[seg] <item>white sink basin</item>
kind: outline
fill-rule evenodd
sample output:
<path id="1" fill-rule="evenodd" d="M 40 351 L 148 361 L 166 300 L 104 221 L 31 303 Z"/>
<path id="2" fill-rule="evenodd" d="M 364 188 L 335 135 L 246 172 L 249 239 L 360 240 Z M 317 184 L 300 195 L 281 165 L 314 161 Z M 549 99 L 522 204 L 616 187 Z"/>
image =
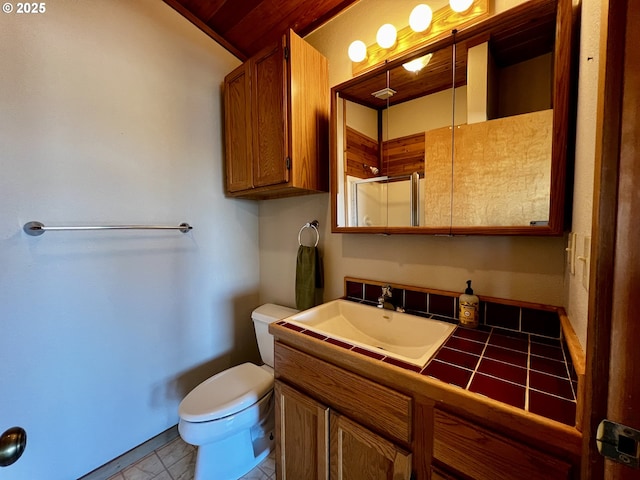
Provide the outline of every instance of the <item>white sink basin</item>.
<path id="1" fill-rule="evenodd" d="M 312 331 L 365 348 L 369 350 L 419 366 L 424 366 L 449 336 L 455 328 L 454 324 L 384 309 L 340 299 L 320 305 L 288 317 L 286 321 Z"/>

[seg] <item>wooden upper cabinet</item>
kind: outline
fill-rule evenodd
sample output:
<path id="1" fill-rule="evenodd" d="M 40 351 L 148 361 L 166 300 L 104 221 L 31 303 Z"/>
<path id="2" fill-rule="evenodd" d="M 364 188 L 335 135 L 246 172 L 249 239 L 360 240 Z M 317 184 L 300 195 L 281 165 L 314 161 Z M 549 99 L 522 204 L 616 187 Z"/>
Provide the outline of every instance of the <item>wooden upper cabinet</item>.
<path id="1" fill-rule="evenodd" d="M 268 46 L 225 78 L 226 192 L 228 196 L 258 199 L 274 198 L 328 191 L 328 138 L 329 104 L 328 67 L 327 60 L 321 54 L 290 30 L 278 44 Z"/>
<path id="2" fill-rule="evenodd" d="M 245 190 L 252 187 L 252 171 L 251 167 L 252 155 L 252 144 L 250 122 L 251 117 L 250 102 L 251 98 L 248 65 L 244 64 L 229 74 L 225 80 L 225 117 L 226 133 L 226 171 L 227 191 L 234 192 Z"/>

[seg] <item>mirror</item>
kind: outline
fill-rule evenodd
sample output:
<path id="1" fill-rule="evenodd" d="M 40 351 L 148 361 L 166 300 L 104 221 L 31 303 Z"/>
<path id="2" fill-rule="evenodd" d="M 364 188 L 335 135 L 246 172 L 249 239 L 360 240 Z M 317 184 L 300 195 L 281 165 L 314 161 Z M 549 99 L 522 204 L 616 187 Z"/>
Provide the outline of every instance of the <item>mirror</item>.
<path id="1" fill-rule="evenodd" d="M 564 183 L 567 145 L 571 35 L 564 19 L 572 16 L 571 1 L 533 0 L 433 42 L 410 55 L 398 59 L 332 89 L 334 133 L 332 141 L 332 174 L 333 232 L 462 234 L 491 234 L 558 235 L 563 231 Z M 402 65 L 416 59 L 429 60 L 419 72 L 410 72 Z"/>

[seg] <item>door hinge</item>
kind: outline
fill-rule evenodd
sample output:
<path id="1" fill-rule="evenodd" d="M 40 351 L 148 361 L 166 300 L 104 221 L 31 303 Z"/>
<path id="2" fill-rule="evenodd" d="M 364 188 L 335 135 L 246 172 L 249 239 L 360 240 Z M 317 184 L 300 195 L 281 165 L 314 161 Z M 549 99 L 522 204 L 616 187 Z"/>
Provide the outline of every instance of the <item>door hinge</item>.
<path id="1" fill-rule="evenodd" d="M 605 419 L 598 425 L 596 442 L 599 452 L 605 457 L 633 468 L 640 468 L 640 431 L 633 428 L 610 421 Z"/>
<path id="2" fill-rule="evenodd" d="M 289 49 L 290 48 L 285 46 L 284 49 L 284 58 L 285 60 L 289 60 L 290 53 Z"/>
<path id="3" fill-rule="evenodd" d="M 288 155 L 285 159 L 285 166 L 287 170 L 290 170 L 291 168 L 291 160 L 289 156 Z"/>

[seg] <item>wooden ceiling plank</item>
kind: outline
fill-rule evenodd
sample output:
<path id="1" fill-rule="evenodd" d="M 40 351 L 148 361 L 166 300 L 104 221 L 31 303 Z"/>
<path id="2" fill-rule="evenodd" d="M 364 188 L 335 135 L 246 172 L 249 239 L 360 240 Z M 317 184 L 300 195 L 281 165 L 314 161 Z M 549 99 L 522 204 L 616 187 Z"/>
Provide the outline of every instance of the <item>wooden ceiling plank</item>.
<path id="1" fill-rule="evenodd" d="M 165 0 L 163 1 L 171 7 L 201 30 L 235 56 L 242 61 L 246 61 L 249 57 L 247 53 L 240 50 L 233 44 L 213 30 L 208 25 L 189 10 L 178 0 Z"/>

